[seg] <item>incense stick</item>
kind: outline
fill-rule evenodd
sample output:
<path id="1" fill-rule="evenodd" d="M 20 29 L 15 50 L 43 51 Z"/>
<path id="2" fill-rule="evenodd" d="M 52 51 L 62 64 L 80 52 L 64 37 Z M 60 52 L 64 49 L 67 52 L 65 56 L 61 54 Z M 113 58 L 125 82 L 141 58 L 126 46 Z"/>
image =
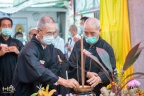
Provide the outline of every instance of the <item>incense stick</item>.
<path id="1" fill-rule="evenodd" d="M 81 36 L 81 72 L 82 84 L 83 89 L 84 87 L 85 84 L 84 83 L 85 79 L 84 76 L 85 78 L 84 73 L 84 64 L 83 51 L 83 36 Z"/>
<path id="2" fill-rule="evenodd" d="M 68 81 L 68 73 L 66 69 L 66 78 Z"/>

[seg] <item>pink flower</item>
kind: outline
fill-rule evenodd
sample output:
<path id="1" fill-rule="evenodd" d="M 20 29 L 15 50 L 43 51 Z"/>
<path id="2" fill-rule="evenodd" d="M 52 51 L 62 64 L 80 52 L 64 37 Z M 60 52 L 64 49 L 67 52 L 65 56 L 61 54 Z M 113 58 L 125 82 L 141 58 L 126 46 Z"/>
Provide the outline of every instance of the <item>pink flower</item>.
<path id="1" fill-rule="evenodd" d="M 130 87 L 134 87 L 134 82 L 133 81 L 129 81 L 131 82 L 127 83 L 127 86 Z"/>
<path id="2" fill-rule="evenodd" d="M 139 85 L 140 87 L 141 83 L 139 81 L 135 80 L 134 81 L 134 85 L 138 87 Z"/>
<path id="3" fill-rule="evenodd" d="M 142 84 L 138 81 L 136 80 L 131 80 L 128 84 L 127 82 L 127 86 L 130 87 L 138 87 Z"/>

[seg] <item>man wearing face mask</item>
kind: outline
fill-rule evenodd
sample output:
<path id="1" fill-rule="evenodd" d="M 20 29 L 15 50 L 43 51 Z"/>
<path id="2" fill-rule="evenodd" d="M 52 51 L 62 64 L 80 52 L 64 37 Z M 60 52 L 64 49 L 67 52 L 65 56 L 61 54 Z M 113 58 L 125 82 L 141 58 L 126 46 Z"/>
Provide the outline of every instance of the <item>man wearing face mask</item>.
<path id="1" fill-rule="evenodd" d="M 21 32 L 16 32 L 14 36 L 14 38 L 22 42 L 24 46 L 27 42 L 24 40 L 23 36 L 23 33 Z"/>
<path id="2" fill-rule="evenodd" d="M 36 36 L 33 36 L 33 37 L 30 42 L 26 45 L 25 45 L 23 49 L 19 55 L 18 59 L 17 66 L 14 76 L 13 85 L 14 85 L 16 89 L 15 96 L 29 96 L 33 93 L 37 92 L 39 90 L 35 87 L 38 86 L 38 85 L 43 83 L 48 84 L 58 84 L 63 85 L 63 86 L 72 88 L 77 87 L 79 86 L 78 82 L 74 79 L 72 79 L 66 80 L 62 78 L 57 76 L 58 71 L 60 70 L 57 56 L 55 52 L 54 47 L 51 42 L 55 39 L 54 38 L 53 36 L 56 30 L 56 26 L 53 19 L 51 17 L 45 16 L 39 19 L 41 20 L 38 21 L 37 30 L 38 32 Z"/>
<path id="3" fill-rule="evenodd" d="M 80 29 L 82 35 L 84 31 L 84 22 L 90 17 L 83 17 L 79 20 L 81 20 L 80 25 Z"/>
<path id="4" fill-rule="evenodd" d="M 12 96 L 12 92 L 11 94 L 8 90 L 1 89 L 4 88 L 9 88 L 12 83 L 13 76 L 17 61 L 17 58 L 19 53 L 23 46 L 23 44 L 18 40 L 13 38 L 12 39 L 10 35 L 12 34 L 12 29 L 13 23 L 11 19 L 6 17 L 4 17 L 0 19 L 0 33 L 1 31 L 0 40 L 0 44 L 1 48 L 0 53 L 0 76 L 2 84 L 0 84 L 1 86 L 0 85 L 0 89 L 2 93 L 2 95 L 0 96 Z"/>
<path id="5" fill-rule="evenodd" d="M 102 64 L 103 64 L 101 60 L 96 51 L 96 47 L 98 47 L 103 49 L 108 53 L 110 57 L 110 61 L 112 65 L 113 69 L 115 69 L 116 65 L 116 63 L 114 53 L 112 47 L 104 40 L 100 37 L 100 23 L 98 19 L 94 18 L 90 18 L 88 19 L 87 19 L 84 25 L 85 30 L 84 33 L 84 49 L 88 50 L 90 53 L 97 57 Z M 85 75 L 86 85 L 91 85 L 89 86 L 94 87 L 94 91 L 96 95 L 97 96 L 101 95 L 100 94 L 100 90 L 103 86 L 107 86 L 109 83 L 109 81 L 106 76 L 103 72 L 89 57 L 85 57 Z M 75 79 L 80 81 L 79 83 L 81 83 L 81 78 L 80 79 L 81 73 L 78 67 L 78 70 L 77 68 L 77 62 L 81 67 L 80 63 L 81 65 L 80 46 L 80 41 L 79 41 L 77 42 L 76 42 L 70 57 L 69 60 L 69 77 L 71 78 L 75 78 Z M 78 72 L 79 75 L 77 75 L 77 70 Z"/>
<path id="6" fill-rule="evenodd" d="M 62 53 L 65 54 L 64 51 L 65 53 L 64 47 L 64 43 L 65 45 L 64 39 L 59 36 L 59 30 L 57 26 L 56 31 L 54 35 L 54 38 L 53 43 L 54 47 L 61 50 Z"/>
<path id="7" fill-rule="evenodd" d="M 14 36 L 14 38 L 22 42 L 23 44 L 24 41 L 22 32 L 16 32 Z"/>
<path id="8" fill-rule="evenodd" d="M 69 39 L 67 44 L 65 45 L 67 49 L 68 58 L 69 58 L 73 49 L 75 42 L 77 42 L 80 38 L 80 36 L 77 32 L 77 26 L 75 25 L 71 25 L 69 29 L 70 32 L 68 33 L 71 35 L 70 39 Z"/>

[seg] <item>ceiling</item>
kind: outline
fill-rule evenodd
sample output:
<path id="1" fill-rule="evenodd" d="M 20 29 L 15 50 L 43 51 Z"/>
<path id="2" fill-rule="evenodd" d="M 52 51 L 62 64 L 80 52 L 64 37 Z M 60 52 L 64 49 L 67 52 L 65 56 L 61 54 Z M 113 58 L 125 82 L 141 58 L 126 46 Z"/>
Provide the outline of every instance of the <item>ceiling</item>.
<path id="1" fill-rule="evenodd" d="M 44 8 L 48 8 L 46 7 L 53 8 L 57 8 L 55 7 L 60 8 L 58 7 L 63 8 L 68 8 L 66 7 L 70 6 L 70 4 L 69 0 L 0 0 L 0 11 L 4 13 L 10 13 L 8 14 L 14 13 L 26 8 L 36 8 L 34 7 L 39 8 L 39 7 Z"/>

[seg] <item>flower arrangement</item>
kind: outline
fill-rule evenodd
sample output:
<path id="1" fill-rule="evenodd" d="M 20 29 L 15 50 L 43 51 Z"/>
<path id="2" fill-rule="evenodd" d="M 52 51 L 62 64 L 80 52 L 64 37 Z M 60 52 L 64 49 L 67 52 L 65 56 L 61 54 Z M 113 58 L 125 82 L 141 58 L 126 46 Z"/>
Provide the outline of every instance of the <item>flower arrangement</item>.
<path id="1" fill-rule="evenodd" d="M 139 86 L 142 84 L 140 82 L 134 79 L 135 80 L 132 80 L 128 83 L 127 84 L 128 88 L 123 89 L 118 96 L 120 95 L 121 96 L 144 96 L 144 92 L 143 91 L 139 89 Z M 101 92 L 100 96 L 116 96 L 114 92 L 113 91 L 109 89 L 109 91 L 106 87 L 102 87 L 100 91 L 101 91 Z"/>
<path id="2" fill-rule="evenodd" d="M 36 93 L 34 93 L 30 96 L 52 96 L 55 91 L 56 93 L 56 90 L 54 89 L 50 91 L 47 90 L 49 90 L 49 86 L 48 84 L 45 90 L 43 86 L 42 88 L 41 85 L 36 87 L 40 90 Z"/>
<path id="3" fill-rule="evenodd" d="M 141 84 L 140 82 L 134 79 L 135 80 L 132 80 L 128 83 L 127 84 L 128 88 L 130 89 L 139 87 Z"/>
<path id="4" fill-rule="evenodd" d="M 131 94 L 133 94 L 139 91 L 138 88 L 134 87 L 132 87 L 137 89 L 129 90 L 130 91 L 126 90 L 125 91 L 123 90 L 126 85 L 127 85 L 131 88 L 132 86 L 130 85 L 135 84 L 137 87 L 141 84 L 137 81 L 133 79 L 139 78 L 143 76 L 144 76 L 144 73 L 140 72 L 133 73 L 128 75 L 129 76 L 124 77 L 124 74 L 127 69 L 136 61 L 144 47 L 139 47 L 140 43 L 139 43 L 135 45 L 129 52 L 125 60 L 125 62 L 120 75 L 118 78 L 117 74 L 117 70 L 115 69 L 114 71 L 112 68 L 109 55 L 108 54 L 105 50 L 100 48 L 96 48 L 96 50 L 101 60 L 102 60 L 103 64 L 100 63 L 100 62 L 97 57 L 96 57 L 91 54 L 86 50 L 83 51 L 84 54 L 89 57 L 93 60 L 94 60 L 95 64 L 101 68 L 109 80 L 111 85 L 111 90 L 109 91 L 108 92 L 107 88 L 103 87 L 101 90 L 101 96 L 127 96 L 123 93 L 127 93 L 128 94 L 129 91 L 134 92 Z M 131 79 L 127 80 L 129 77 L 133 77 Z M 106 66 L 106 68 L 102 65 L 104 64 Z M 132 95 L 127 95 L 129 96 L 134 96 Z M 106 70 L 107 67 L 108 70 Z M 126 80 L 126 84 L 125 82 Z"/>

